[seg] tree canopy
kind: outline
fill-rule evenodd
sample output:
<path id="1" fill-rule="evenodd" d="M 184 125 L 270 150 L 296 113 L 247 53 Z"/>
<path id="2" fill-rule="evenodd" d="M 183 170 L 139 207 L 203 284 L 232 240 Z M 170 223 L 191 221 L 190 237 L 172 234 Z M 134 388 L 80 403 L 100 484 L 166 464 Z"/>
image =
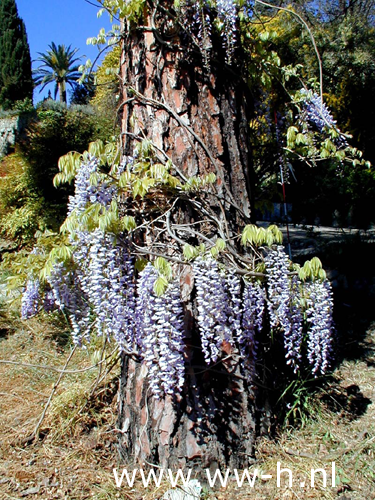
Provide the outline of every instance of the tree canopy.
<path id="1" fill-rule="evenodd" d="M 35 77 L 34 81 L 37 86 L 42 85 L 41 91 L 50 83 L 55 83 L 54 97 L 56 98 L 58 92 L 61 103 L 67 103 L 67 85 L 73 88 L 79 83 L 77 81 L 81 75 L 79 71 L 79 65 L 74 64 L 81 59 L 76 56 L 78 49 L 72 49 L 71 46 L 57 45 L 53 42 L 49 45 L 49 50 L 45 53 L 40 53 L 38 60 L 42 63 L 34 72 Z"/>
<path id="2" fill-rule="evenodd" d="M 0 3 L 0 105 L 4 108 L 9 108 L 17 101 L 27 98 L 32 99 L 33 88 L 30 53 L 25 26 L 21 18 L 19 17 L 15 0 L 2 0 Z"/>

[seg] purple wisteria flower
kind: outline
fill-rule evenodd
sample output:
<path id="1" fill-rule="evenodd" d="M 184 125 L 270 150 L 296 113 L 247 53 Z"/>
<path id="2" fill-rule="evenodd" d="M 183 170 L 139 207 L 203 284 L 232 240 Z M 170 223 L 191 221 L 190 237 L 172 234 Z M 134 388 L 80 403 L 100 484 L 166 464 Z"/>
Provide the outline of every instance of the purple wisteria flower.
<path id="1" fill-rule="evenodd" d="M 216 260 L 211 258 L 204 260 L 199 256 L 193 263 L 194 278 L 197 294 L 198 315 L 197 319 L 200 332 L 203 354 L 207 364 L 214 363 L 218 360 L 223 342 L 230 339 L 230 333 L 228 327 L 228 296 L 226 292 L 224 279 L 219 270 Z"/>
<path id="2" fill-rule="evenodd" d="M 313 374 L 317 375 L 319 373 L 324 374 L 329 367 L 332 355 L 333 345 L 333 334 L 334 328 L 332 315 L 333 309 L 332 289 L 328 280 L 321 281 L 317 280 L 306 284 L 306 290 L 308 306 L 306 312 L 307 320 L 309 325 L 307 346 L 308 350 L 308 358 Z"/>
<path id="3" fill-rule="evenodd" d="M 228 64 L 232 64 L 231 63 L 233 56 L 236 39 L 237 11 L 236 2 L 233 0 L 217 0 L 216 5 L 217 3 L 218 18 L 222 21 L 223 25 L 223 30 L 222 34 L 224 45 L 226 52 L 226 60 Z"/>
<path id="4" fill-rule="evenodd" d="M 299 309 L 300 307 L 298 281 L 290 279 L 289 272 L 289 267 L 290 263 L 283 247 L 279 244 L 275 250 L 270 250 L 265 259 L 267 279 L 268 299 L 267 303 L 270 319 L 270 324 L 271 328 L 279 327 L 283 331 L 285 354 L 287 362 L 297 372 L 301 356 L 300 350 L 302 341 L 302 314 Z"/>
<path id="5" fill-rule="evenodd" d="M 150 389 L 155 398 L 159 398 L 165 395 L 172 395 L 181 392 L 184 382 L 184 337 L 183 308 L 180 296 L 179 282 L 174 281 L 169 285 L 164 295 L 160 297 L 156 296 L 153 289 L 154 284 L 158 276 L 156 269 L 149 263 L 140 275 L 137 288 L 138 292 L 136 308 L 137 341 L 141 355 L 148 370 L 148 377 Z"/>
<path id="6" fill-rule="evenodd" d="M 51 312 L 56 309 L 57 306 L 56 305 L 53 291 L 50 289 L 46 291 L 44 297 L 43 306 L 44 310 L 48 313 Z"/>
<path id="7" fill-rule="evenodd" d="M 78 247 L 73 256 L 77 269 L 77 275 L 80 286 L 95 316 L 95 326 L 99 335 L 107 335 L 108 338 L 112 338 L 117 342 L 120 352 L 126 349 L 131 349 L 134 341 L 134 324 L 135 292 L 133 259 L 129 255 L 126 247 L 118 242 L 113 235 L 106 234 L 100 228 L 88 233 L 80 233 L 80 240 L 86 244 Z"/>
<path id="8" fill-rule="evenodd" d="M 83 292 L 80 288 L 74 272 L 72 270 L 68 270 L 64 264 L 60 262 L 56 262 L 47 280 L 52 292 L 55 306 L 68 315 L 72 326 L 72 337 L 74 343 L 80 345 L 83 339 L 89 340 L 90 331 L 89 326 L 89 320 L 90 310 L 84 298 Z"/>
<path id="9" fill-rule="evenodd" d="M 40 289 L 40 283 L 38 279 L 29 279 L 26 284 L 25 288 L 22 295 L 21 304 L 21 315 L 22 319 L 28 319 L 38 314 L 38 312 L 41 300 Z"/>
<path id="10" fill-rule="evenodd" d="M 312 95 L 307 97 L 307 99 L 304 103 L 304 107 L 303 111 L 305 118 L 311 125 L 315 126 L 318 131 L 322 132 L 325 127 L 334 128 L 339 134 L 335 141 L 339 147 L 347 147 L 348 144 L 345 138 L 338 129 L 336 119 L 335 121 L 330 111 L 326 105 L 323 101 L 320 95 L 313 93 Z M 302 89 L 302 94 L 307 94 L 307 90 Z"/>
<path id="11" fill-rule="evenodd" d="M 242 318 L 242 312 L 241 285 L 241 281 L 239 277 L 233 272 L 229 271 L 227 275 L 225 284 L 226 286 L 228 299 L 227 300 L 227 314 L 229 326 L 229 330 L 231 331 L 231 335 L 228 340 L 233 343 L 233 339 L 239 341 L 243 334 L 241 322 Z"/>
<path id="12" fill-rule="evenodd" d="M 82 213 L 87 208 L 88 204 L 98 203 L 108 208 L 112 200 L 117 194 L 117 188 L 99 177 L 95 186 L 91 181 L 93 175 L 98 173 L 99 165 L 99 161 L 94 157 L 89 157 L 86 161 L 82 162 L 75 177 L 75 194 L 69 197 L 68 208 L 68 216 L 74 211 L 77 213 Z"/>
<path id="13" fill-rule="evenodd" d="M 263 327 L 264 315 L 266 299 L 266 295 L 264 290 L 259 283 L 250 282 L 245 285 L 243 293 L 243 305 L 242 328 L 242 334 L 239 339 L 240 350 L 242 355 L 247 361 L 245 365 L 249 370 L 252 377 L 255 373 L 255 364 L 257 357 L 257 348 L 258 344 L 256 340 L 256 334 L 260 332 Z"/>

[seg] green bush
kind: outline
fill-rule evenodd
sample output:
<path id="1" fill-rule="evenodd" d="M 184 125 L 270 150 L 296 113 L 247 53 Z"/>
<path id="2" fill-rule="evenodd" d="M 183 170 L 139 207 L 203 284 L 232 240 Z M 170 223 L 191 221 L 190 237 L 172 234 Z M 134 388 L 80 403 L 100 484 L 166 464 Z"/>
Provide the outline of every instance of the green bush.
<path id="1" fill-rule="evenodd" d="M 69 189 L 57 189 L 53 187 L 53 178 L 58 171 L 58 159 L 70 151 L 82 152 L 87 148 L 89 143 L 97 139 L 107 140 L 113 132 L 110 127 L 107 119 L 100 116 L 91 106 L 73 106 L 69 109 L 63 104 L 51 100 L 43 103 L 38 107 L 36 117 L 27 128 L 26 137 L 20 144 L 20 152 L 29 165 L 28 171 L 31 185 L 40 191 L 44 199 L 54 203 L 66 205 Z"/>
<path id="2" fill-rule="evenodd" d="M 58 230 L 56 207 L 46 202 L 39 192 L 30 185 L 28 173 L 28 164 L 19 154 L 13 153 L 2 160 L 0 164 L 0 234 L 5 237 L 16 240 L 22 243 L 32 239 L 37 231 L 44 231 L 48 228 Z"/>
<path id="3" fill-rule="evenodd" d="M 92 141 L 99 139 L 108 140 L 113 133 L 113 121 L 102 116 L 93 107 L 77 105 L 69 107 L 51 99 L 40 104 L 31 118 L 21 140 L 16 146 L 16 152 L 4 158 L 0 166 L 0 234 L 23 243 L 33 238 L 36 231 L 43 231 L 49 229 L 56 231 L 65 218 L 68 197 L 72 190 L 72 185 L 57 189 L 53 185 L 53 179 L 58 171 L 58 159 L 70 151 L 84 152 Z"/>

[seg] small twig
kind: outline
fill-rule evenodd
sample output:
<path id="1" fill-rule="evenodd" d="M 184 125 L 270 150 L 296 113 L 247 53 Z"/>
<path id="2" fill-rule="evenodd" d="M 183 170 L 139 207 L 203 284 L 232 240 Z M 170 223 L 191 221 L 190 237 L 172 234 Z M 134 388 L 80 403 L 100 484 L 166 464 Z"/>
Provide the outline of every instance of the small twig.
<path id="1" fill-rule="evenodd" d="M 117 348 L 112 351 L 110 355 L 103 360 L 95 364 L 85 368 L 76 370 L 68 370 L 56 368 L 52 366 L 44 365 L 37 365 L 28 363 L 24 363 L 7 360 L 1 360 L 0 358 L 0 363 L 5 364 L 9 364 L 21 366 L 34 368 L 43 369 L 54 371 L 58 373 L 69 374 L 83 373 L 97 367 L 102 363 L 112 356 L 117 349 Z M 138 355 L 134 350 L 130 353 L 126 352 L 127 356 L 129 354 Z"/>
<path id="2" fill-rule="evenodd" d="M 301 452 L 290 449 L 286 449 L 283 451 L 287 454 L 303 458 L 307 458 L 315 460 L 328 461 L 336 460 L 344 455 L 353 451 L 360 450 L 366 447 L 367 445 L 375 440 L 375 435 L 365 441 L 357 443 L 344 449 L 340 451 L 334 452 L 328 455 L 323 457 L 310 454 L 305 452 Z"/>
<path id="3" fill-rule="evenodd" d="M 290 9 L 275 5 L 270 4 L 262 0 L 255 0 L 256 2 L 261 4 L 267 7 L 274 8 L 278 10 L 286 12 L 293 15 L 298 18 L 300 22 L 304 25 L 308 32 L 314 48 L 317 57 L 319 68 L 320 92 L 321 102 L 323 106 L 323 67 L 321 58 L 316 43 L 315 39 L 310 28 L 304 19 L 297 13 Z"/>
<path id="4" fill-rule="evenodd" d="M 28 443 L 38 437 L 40 427 L 44 419 L 53 397 L 64 375 L 66 368 L 75 352 L 78 346 L 74 346 L 69 355 L 64 366 L 64 368 L 61 372 L 57 380 L 54 385 L 50 395 L 44 408 L 40 418 L 31 436 L 27 439 Z"/>

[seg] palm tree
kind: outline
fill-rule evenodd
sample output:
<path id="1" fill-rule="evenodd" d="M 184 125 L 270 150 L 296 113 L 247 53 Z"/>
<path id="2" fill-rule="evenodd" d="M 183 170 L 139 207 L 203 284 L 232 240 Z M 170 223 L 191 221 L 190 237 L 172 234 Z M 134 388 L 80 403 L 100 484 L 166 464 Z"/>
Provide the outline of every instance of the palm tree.
<path id="1" fill-rule="evenodd" d="M 59 91 L 59 96 L 60 102 L 67 103 L 66 85 L 68 84 L 73 88 L 77 85 L 77 81 L 81 75 L 78 65 L 73 66 L 80 58 L 75 56 L 79 49 L 71 49 L 71 45 L 67 47 L 64 45 L 57 45 L 53 41 L 49 46 L 49 50 L 45 53 L 39 53 L 41 57 L 36 60 L 43 63 L 33 72 L 35 76 L 34 81 L 36 85 L 42 85 L 41 92 L 49 83 L 55 83 L 54 98 Z"/>

